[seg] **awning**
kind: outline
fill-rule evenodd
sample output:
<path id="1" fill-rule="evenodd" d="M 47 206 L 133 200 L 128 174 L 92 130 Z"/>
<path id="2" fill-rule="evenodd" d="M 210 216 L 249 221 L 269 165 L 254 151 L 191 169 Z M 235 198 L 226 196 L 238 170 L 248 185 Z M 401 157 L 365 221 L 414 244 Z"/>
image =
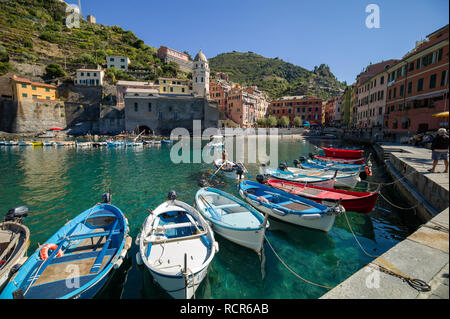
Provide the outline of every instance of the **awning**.
<path id="1" fill-rule="evenodd" d="M 438 118 L 447 118 L 449 117 L 449 113 L 447 110 L 446 112 L 442 112 L 433 114 L 432 116 Z"/>
<path id="2" fill-rule="evenodd" d="M 405 101 L 421 100 L 424 99 L 431 98 L 444 95 L 444 94 L 448 93 L 448 89 L 443 89 L 445 90 L 441 90 L 433 92 L 423 94 L 419 95 L 412 96 L 405 99 Z"/>

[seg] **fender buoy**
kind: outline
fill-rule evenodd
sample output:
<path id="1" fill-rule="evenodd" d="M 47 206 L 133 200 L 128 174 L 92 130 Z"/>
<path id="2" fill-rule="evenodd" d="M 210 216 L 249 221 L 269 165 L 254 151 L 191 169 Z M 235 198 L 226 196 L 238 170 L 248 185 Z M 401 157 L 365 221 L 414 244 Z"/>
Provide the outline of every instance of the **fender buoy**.
<path id="1" fill-rule="evenodd" d="M 42 249 L 40 251 L 40 257 L 43 261 L 44 260 L 48 259 L 49 256 L 48 251 L 51 250 L 55 250 L 59 247 L 55 244 L 50 243 L 45 245 L 44 245 Z M 62 257 L 63 255 L 63 253 L 61 249 L 57 252 L 57 257 Z"/>
<path id="2" fill-rule="evenodd" d="M 364 168 L 366 173 L 368 176 L 372 176 L 372 172 L 370 168 L 368 168 L 370 167 L 366 165 Z"/>

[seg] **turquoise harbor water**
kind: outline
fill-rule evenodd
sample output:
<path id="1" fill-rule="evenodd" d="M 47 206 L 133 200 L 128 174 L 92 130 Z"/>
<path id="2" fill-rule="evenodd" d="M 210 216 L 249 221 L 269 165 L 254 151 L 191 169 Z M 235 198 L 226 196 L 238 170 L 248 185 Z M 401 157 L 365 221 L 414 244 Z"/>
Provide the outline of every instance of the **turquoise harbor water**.
<path id="1" fill-rule="evenodd" d="M 154 282 L 144 268 L 137 266 L 135 257 L 137 250 L 134 240 L 149 211 L 164 201 L 169 190 L 176 190 L 179 199 L 192 205 L 198 186 L 199 179 L 210 176 L 215 170 L 211 164 L 173 164 L 170 160 L 170 146 L 163 145 L 159 147 L 152 146 L 141 149 L 72 149 L 44 147 L 0 147 L 0 212 L 3 216 L 9 208 L 27 204 L 32 212 L 25 222 L 31 232 L 30 254 L 44 242 L 68 220 L 100 201 L 102 193 L 111 189 L 113 203 L 123 211 L 129 220 L 133 244 L 127 260 L 100 294 L 100 298 L 169 298 Z M 196 294 L 196 298 L 318 298 L 329 290 L 310 285 L 293 276 L 277 259 L 266 243 L 262 260 L 253 252 L 229 242 L 217 235 L 220 250 L 210 265 L 208 274 Z M 291 268 L 304 278 L 326 286 L 335 286 L 347 278 L 373 259 L 365 255 L 357 245 L 344 217 L 339 216 L 329 234 L 280 222 L 271 218 L 267 237 L 277 252 Z M 417 225 L 417 221 L 403 211 L 398 211 L 379 198 L 375 210 L 366 216 L 351 212 L 347 213 L 353 229 L 364 248 L 372 255 L 381 254 L 409 235 Z M 292 166 L 292 160 L 313 151 L 313 145 L 307 142 L 303 143 L 295 139 L 279 139 L 278 149 L 280 162 L 286 160 Z M 239 197 L 235 181 L 217 175 L 216 180 L 221 182 L 217 187 Z M 374 160 L 374 175 L 369 180 L 380 182 L 390 181 L 387 174 L 379 163 Z M 253 181 L 258 171 L 258 164 L 246 164 Z M 401 199 L 393 198 L 390 188 L 384 188 L 382 193 L 401 205 Z M 367 184 L 361 182 L 358 187 L 366 190 Z"/>

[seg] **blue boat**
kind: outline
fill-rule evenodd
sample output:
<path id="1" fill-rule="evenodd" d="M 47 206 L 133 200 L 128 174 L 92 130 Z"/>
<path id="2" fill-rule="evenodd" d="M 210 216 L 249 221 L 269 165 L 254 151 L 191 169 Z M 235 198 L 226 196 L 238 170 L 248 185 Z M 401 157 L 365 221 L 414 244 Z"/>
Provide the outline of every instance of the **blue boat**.
<path id="1" fill-rule="evenodd" d="M 260 211 L 280 220 L 305 227 L 319 230 L 327 232 L 332 228 L 336 216 L 341 214 L 346 210 L 339 204 L 329 207 L 299 196 L 292 194 L 255 182 L 246 180 L 239 183 L 239 193 L 245 200 Z"/>
<path id="2" fill-rule="evenodd" d="M 168 139 L 170 140 L 161 140 L 161 142 L 167 144 L 171 144 L 172 142 L 172 140 Z"/>
<path id="3" fill-rule="evenodd" d="M 113 270 L 119 268 L 131 245 L 131 239 L 128 235 L 128 222 L 121 210 L 113 205 L 109 204 L 108 199 L 104 201 L 88 209 L 67 223 L 34 252 L 7 284 L 0 296 L 0 299 L 13 299 L 17 298 L 34 299 L 53 299 L 90 298 L 94 297 L 106 282 Z M 109 198 L 109 194 L 105 194 L 104 199 Z"/>
<path id="4" fill-rule="evenodd" d="M 225 238 L 237 244 L 251 249 L 260 254 L 263 244 L 265 231 L 268 226 L 267 218 L 254 208 L 243 201 L 230 194 L 214 188 L 207 187 L 199 189 L 195 196 L 195 203 L 198 210 L 202 215 L 212 226 L 214 232 L 219 234 Z"/>
<path id="5" fill-rule="evenodd" d="M 108 141 L 107 143 L 107 147 L 121 147 L 125 146 L 125 142 L 123 141 Z"/>
<path id="6" fill-rule="evenodd" d="M 361 170 L 364 170 L 365 165 L 340 164 L 338 163 L 328 163 L 322 162 L 317 160 L 305 159 L 301 157 L 299 161 L 295 159 L 293 162 L 296 167 L 300 167 L 306 169 L 311 169 L 330 170 L 344 172 L 355 173 Z"/>

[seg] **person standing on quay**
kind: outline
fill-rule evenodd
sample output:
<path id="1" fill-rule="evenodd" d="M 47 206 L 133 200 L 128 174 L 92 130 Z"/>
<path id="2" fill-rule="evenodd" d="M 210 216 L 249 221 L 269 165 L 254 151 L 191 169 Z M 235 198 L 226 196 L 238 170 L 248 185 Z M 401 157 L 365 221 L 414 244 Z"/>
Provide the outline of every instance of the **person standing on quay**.
<path id="1" fill-rule="evenodd" d="M 438 160 L 442 159 L 444 161 L 445 169 L 442 173 L 448 173 L 448 158 L 449 140 L 449 136 L 448 136 L 445 128 L 440 128 L 437 135 L 433 141 L 431 146 L 432 154 L 433 164 L 432 168 L 427 171 L 434 173 Z"/>

